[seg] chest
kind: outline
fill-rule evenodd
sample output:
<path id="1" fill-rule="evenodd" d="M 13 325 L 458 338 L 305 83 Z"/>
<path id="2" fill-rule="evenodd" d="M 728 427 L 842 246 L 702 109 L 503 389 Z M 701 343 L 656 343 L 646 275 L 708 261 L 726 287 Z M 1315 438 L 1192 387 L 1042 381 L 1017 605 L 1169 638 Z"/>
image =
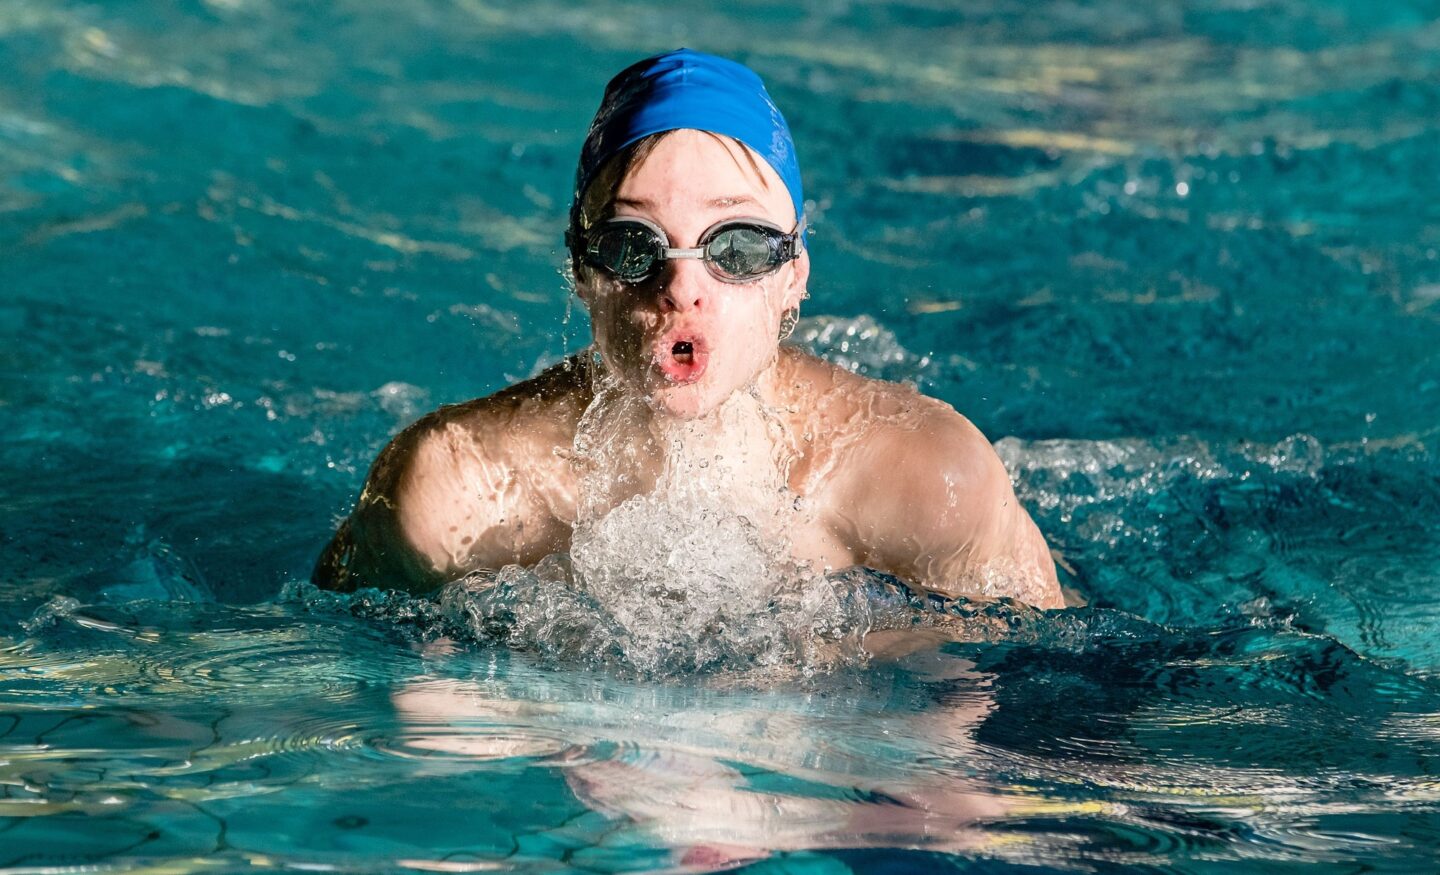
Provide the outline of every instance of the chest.
<path id="1" fill-rule="evenodd" d="M 821 513 L 798 514 L 787 533 L 791 555 L 796 559 L 809 565 L 818 572 L 836 571 L 858 564 L 860 560 L 850 544 L 842 537 L 832 519 Z"/>

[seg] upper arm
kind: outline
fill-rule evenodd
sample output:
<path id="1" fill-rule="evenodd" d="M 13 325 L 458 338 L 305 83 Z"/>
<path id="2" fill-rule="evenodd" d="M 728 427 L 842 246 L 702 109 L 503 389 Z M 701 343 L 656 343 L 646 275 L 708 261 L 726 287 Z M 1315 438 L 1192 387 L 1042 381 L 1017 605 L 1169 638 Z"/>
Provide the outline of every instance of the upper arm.
<path id="1" fill-rule="evenodd" d="M 988 441 L 968 420 L 943 405 L 924 412 L 915 428 L 885 428 L 872 439 L 874 459 L 865 467 L 886 476 L 867 476 L 868 562 L 925 588 L 948 595 L 1010 596 L 1041 607 L 1060 607 L 1063 602 L 1051 557 L 1043 536 L 1014 493 L 1007 471 Z"/>
<path id="2" fill-rule="evenodd" d="M 417 527 L 416 494 L 412 486 L 417 476 L 428 480 L 423 470 L 431 454 L 427 446 L 434 441 L 433 414 L 402 431 L 382 451 L 373 464 L 353 512 L 342 523 L 320 557 L 311 578 L 319 587 L 349 592 L 364 587 L 425 591 L 443 583 L 443 573 L 436 567 L 434 547 L 423 528 Z"/>
<path id="3" fill-rule="evenodd" d="M 496 568 L 511 562 L 533 561 L 533 535 L 546 529 L 547 510 L 529 494 L 519 475 L 521 458 L 505 441 L 503 429 L 487 427 L 485 421 L 463 423 L 442 411 L 425 418 L 397 436 L 377 458 L 353 513 L 342 525 L 320 559 L 312 579 L 320 586 L 348 591 L 365 586 L 426 591 L 478 568 Z"/>

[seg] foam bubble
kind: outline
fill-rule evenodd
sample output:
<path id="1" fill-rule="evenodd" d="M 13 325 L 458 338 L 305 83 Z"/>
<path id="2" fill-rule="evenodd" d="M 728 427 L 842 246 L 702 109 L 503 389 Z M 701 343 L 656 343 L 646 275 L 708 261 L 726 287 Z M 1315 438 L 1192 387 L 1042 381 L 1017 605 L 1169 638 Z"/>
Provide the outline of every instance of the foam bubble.
<path id="1" fill-rule="evenodd" d="M 510 566 L 495 575 L 474 577 L 448 589 L 443 598 L 446 611 L 476 633 L 557 657 L 620 664 L 646 675 L 721 669 L 793 669 L 803 673 L 864 658 L 861 642 L 868 627 L 868 607 L 844 587 L 792 559 L 786 532 L 796 514 L 794 497 L 786 487 L 788 458 L 781 442 L 774 439 L 775 418 L 752 392 L 738 392 L 711 414 L 691 422 L 652 417 L 638 400 L 602 384 L 578 427 L 574 450 L 581 477 L 579 508 L 569 555 L 551 557 L 530 570 Z"/>

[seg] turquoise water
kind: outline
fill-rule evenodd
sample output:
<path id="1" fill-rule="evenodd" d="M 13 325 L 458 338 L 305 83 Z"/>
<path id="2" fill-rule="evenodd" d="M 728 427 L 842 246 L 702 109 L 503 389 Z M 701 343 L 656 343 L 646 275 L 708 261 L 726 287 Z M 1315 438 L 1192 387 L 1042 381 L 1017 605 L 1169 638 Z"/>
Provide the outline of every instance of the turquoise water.
<path id="1" fill-rule="evenodd" d="M 0 869 L 7 871 L 700 871 L 747 865 L 755 871 L 1427 870 L 1440 838 L 1440 3 L 879 3 L 618 4 L 521 3 L 11 2 L 0 4 L 0 475 Z M 1089 606 L 1043 617 L 999 611 L 1000 626 L 952 615 L 969 637 L 895 665 L 856 666 L 806 679 L 728 669 L 648 678 L 553 647 L 504 648 L 439 606 L 371 593 L 340 600 L 305 587 L 311 563 L 389 435 L 430 407 L 490 392 L 584 345 L 588 330 L 560 275 L 560 235 L 579 141 L 607 77 L 635 57 L 684 44 L 742 58 L 763 74 L 794 128 L 812 206 L 813 293 L 797 336 L 832 358 L 945 398 L 990 435 Z M 860 578 L 858 591 L 905 613 L 884 581 Z"/>

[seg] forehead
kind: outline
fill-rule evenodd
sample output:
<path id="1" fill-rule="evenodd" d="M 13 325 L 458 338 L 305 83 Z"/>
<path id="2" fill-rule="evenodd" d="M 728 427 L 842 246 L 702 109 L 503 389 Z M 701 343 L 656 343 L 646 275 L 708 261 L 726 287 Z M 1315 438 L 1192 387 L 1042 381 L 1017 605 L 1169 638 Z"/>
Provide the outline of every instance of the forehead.
<path id="1" fill-rule="evenodd" d="M 616 206 L 674 210 L 692 210 L 709 214 L 717 210 L 735 212 L 769 219 L 786 227 L 795 220 L 794 209 L 787 189 L 775 170 L 757 154 L 731 138 L 693 130 L 678 130 L 659 140 L 652 151 L 630 169 L 616 190 Z"/>

